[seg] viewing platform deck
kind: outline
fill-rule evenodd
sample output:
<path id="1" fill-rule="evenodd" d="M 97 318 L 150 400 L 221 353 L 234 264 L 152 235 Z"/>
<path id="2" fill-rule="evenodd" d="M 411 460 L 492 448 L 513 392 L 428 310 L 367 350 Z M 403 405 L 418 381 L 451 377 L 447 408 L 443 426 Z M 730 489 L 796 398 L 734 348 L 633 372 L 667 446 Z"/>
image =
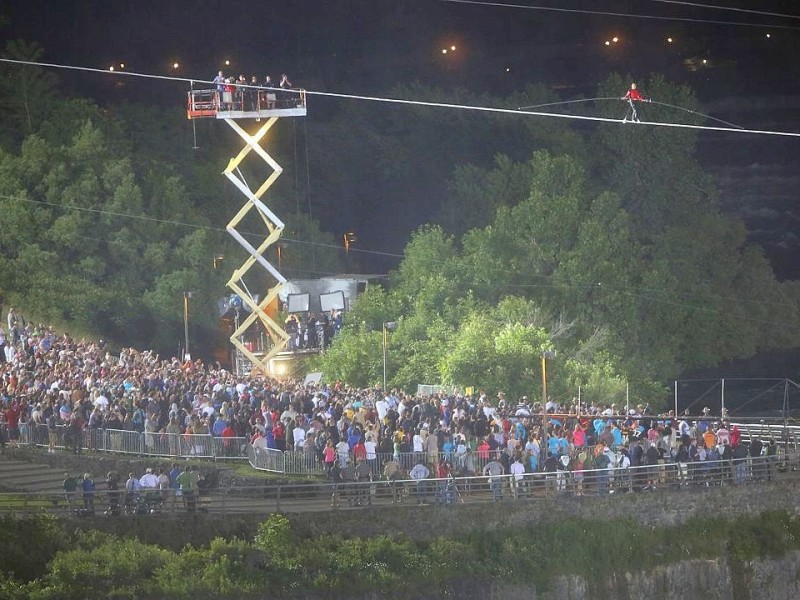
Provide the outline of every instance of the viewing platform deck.
<path id="1" fill-rule="evenodd" d="M 191 120 L 201 118 L 232 119 L 266 119 L 274 117 L 303 117 L 307 115 L 305 90 L 283 90 L 279 92 L 269 89 L 247 88 L 240 94 L 220 93 L 213 89 L 195 90 L 188 92 L 187 103 L 187 118 Z"/>

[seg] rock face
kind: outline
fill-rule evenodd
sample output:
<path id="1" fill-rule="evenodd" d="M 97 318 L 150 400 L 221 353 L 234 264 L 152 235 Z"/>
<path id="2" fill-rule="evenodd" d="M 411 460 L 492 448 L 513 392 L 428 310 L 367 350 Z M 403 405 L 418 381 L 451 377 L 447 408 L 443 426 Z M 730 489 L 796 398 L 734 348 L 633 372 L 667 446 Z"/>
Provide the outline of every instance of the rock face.
<path id="1" fill-rule="evenodd" d="M 579 576 L 558 577 L 547 590 L 537 591 L 526 586 L 504 584 L 496 581 L 487 594 L 476 594 L 475 598 L 494 600 L 516 600 L 523 598 L 534 600 L 781 600 L 800 597 L 800 552 L 794 552 L 780 558 L 755 560 L 746 562 L 730 562 L 724 559 L 710 560 L 689 560 L 643 572 L 629 572 L 592 583 Z"/>

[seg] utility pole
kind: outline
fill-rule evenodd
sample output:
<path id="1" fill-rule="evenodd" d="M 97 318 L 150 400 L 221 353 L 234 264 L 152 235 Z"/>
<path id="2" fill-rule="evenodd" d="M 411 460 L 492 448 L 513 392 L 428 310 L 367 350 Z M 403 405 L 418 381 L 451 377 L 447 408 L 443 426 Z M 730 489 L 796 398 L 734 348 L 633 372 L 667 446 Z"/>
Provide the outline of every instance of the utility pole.
<path id="1" fill-rule="evenodd" d="M 184 307 L 183 305 L 184 327 L 184 361 L 191 360 L 191 357 L 189 349 L 189 298 L 191 298 L 192 292 L 188 291 L 183 292 Z"/>

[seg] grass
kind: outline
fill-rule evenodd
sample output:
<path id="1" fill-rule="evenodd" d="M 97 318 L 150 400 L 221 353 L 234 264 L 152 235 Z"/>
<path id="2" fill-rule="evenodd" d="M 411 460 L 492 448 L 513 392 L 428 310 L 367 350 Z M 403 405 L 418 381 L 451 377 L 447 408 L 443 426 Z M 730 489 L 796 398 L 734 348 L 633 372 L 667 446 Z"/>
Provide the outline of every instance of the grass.
<path id="1" fill-rule="evenodd" d="M 60 504 L 62 499 L 55 496 L 48 498 L 40 496 L 11 495 L 3 494 L 0 497 L 0 512 L 5 512 L 17 510 L 45 509 L 49 509 Z"/>

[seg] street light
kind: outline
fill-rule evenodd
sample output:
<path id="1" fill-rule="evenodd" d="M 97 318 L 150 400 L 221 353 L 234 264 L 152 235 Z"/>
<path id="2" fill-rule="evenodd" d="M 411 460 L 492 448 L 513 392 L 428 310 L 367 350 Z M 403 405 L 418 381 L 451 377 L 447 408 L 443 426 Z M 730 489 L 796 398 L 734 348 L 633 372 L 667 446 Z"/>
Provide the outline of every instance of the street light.
<path id="1" fill-rule="evenodd" d="M 547 397 L 547 360 L 553 360 L 556 356 L 556 351 L 542 351 L 541 356 L 542 384 L 542 447 L 540 450 L 540 467 L 543 471 L 545 467 L 545 461 L 549 454 L 548 447 L 548 436 Z"/>
<path id="2" fill-rule="evenodd" d="M 358 241 L 355 232 L 349 231 L 351 232 L 346 232 L 343 236 L 346 254 L 349 254 L 350 245 Z"/>
<path id="3" fill-rule="evenodd" d="M 382 330 L 383 356 L 383 389 L 385 395 L 387 386 L 387 352 L 388 332 L 396 330 L 399 323 L 393 321 L 391 322 L 384 322 Z"/>
<path id="4" fill-rule="evenodd" d="M 189 351 L 189 323 L 188 319 L 189 311 L 189 298 L 191 298 L 193 292 L 189 291 L 183 291 L 184 308 L 183 313 L 184 319 L 184 334 L 185 338 L 184 343 L 184 360 L 192 360 Z"/>

